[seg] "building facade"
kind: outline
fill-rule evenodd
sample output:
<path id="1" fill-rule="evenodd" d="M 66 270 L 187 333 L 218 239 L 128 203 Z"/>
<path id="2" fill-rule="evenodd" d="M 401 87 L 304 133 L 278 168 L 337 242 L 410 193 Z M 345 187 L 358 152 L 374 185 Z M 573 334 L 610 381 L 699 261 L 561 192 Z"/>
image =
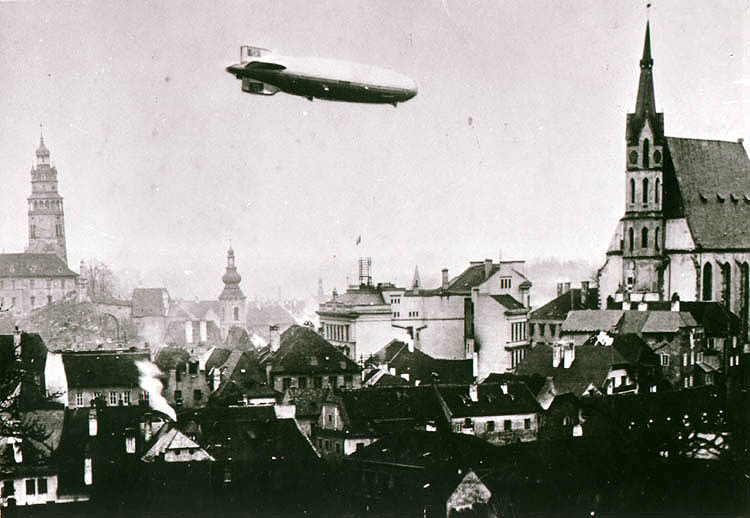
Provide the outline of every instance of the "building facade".
<path id="1" fill-rule="evenodd" d="M 616 301 L 668 301 L 676 294 L 682 301 L 719 301 L 741 318 L 741 339 L 747 344 L 748 332 L 750 280 L 750 162 L 742 141 L 732 142 L 668 137 L 664 135 L 663 113 L 656 112 L 652 72 L 653 65 L 649 28 L 647 24 L 635 111 L 627 116 L 625 214 L 618 224 L 606 255 L 606 262 L 598 272 L 601 307 L 605 307 L 608 299 Z"/>

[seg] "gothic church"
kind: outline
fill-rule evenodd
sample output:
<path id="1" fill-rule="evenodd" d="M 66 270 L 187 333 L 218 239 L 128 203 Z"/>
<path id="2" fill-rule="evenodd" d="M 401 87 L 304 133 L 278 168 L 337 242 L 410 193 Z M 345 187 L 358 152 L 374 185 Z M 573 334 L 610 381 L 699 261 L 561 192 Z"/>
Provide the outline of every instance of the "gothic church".
<path id="1" fill-rule="evenodd" d="M 627 115 L 626 135 L 625 214 L 619 222 L 606 254 L 606 262 L 597 273 L 602 307 L 606 307 L 607 299 L 616 301 L 629 300 L 633 302 L 667 300 L 677 297 L 690 301 L 720 301 L 741 318 L 743 340 L 748 341 L 750 238 L 750 162 L 742 141 L 733 142 L 669 137 L 664 135 L 664 115 L 656 111 L 652 70 L 654 62 L 651 55 L 650 30 L 647 23 L 635 111 Z"/>

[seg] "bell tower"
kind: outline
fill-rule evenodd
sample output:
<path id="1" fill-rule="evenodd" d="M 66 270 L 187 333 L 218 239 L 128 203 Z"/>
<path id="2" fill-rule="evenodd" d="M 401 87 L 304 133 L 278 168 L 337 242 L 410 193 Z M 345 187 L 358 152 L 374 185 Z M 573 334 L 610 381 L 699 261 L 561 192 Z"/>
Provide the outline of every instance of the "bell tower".
<path id="1" fill-rule="evenodd" d="M 640 61 L 640 74 L 635 111 L 627 115 L 626 136 L 626 164 L 625 215 L 622 220 L 623 289 L 634 294 L 640 294 L 643 300 L 658 300 L 662 298 L 662 280 L 664 229 L 663 198 L 664 129 L 663 114 L 656 111 L 652 69 L 653 61 L 651 54 L 650 26 L 647 22 L 642 59 Z"/>
<path id="2" fill-rule="evenodd" d="M 58 192 L 57 170 L 50 163 L 50 153 L 45 145 L 43 135 L 40 135 L 40 146 L 36 151 L 36 166 L 31 169 L 31 195 L 27 198 L 28 204 L 28 226 L 29 238 L 26 253 L 55 253 L 67 264 L 67 256 L 63 204 L 63 198 Z"/>
<path id="3" fill-rule="evenodd" d="M 230 247 L 227 252 L 227 264 L 225 274 L 221 277 L 225 287 L 219 297 L 221 315 L 220 319 L 222 338 L 227 336 L 230 328 L 236 326 L 244 329 L 246 325 L 246 297 L 239 286 L 242 278 L 238 272 L 235 263 L 235 257 L 233 249 Z"/>

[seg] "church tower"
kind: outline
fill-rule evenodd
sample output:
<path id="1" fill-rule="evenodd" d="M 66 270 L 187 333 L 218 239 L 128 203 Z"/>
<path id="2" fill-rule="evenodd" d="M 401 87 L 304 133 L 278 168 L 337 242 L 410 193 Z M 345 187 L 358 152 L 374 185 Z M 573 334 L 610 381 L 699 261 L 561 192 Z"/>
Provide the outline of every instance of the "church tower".
<path id="1" fill-rule="evenodd" d="M 623 287 L 627 292 L 638 295 L 639 300 L 661 300 L 663 291 L 664 239 L 663 187 L 664 183 L 663 172 L 664 150 L 665 144 L 663 114 L 656 111 L 652 72 L 653 60 L 651 55 L 650 28 L 647 22 L 643 54 L 640 64 L 640 74 L 635 112 L 627 115 L 626 136 L 627 143 L 626 192 L 625 215 L 622 219 L 622 248 Z"/>
<path id="2" fill-rule="evenodd" d="M 222 277 L 224 288 L 219 297 L 221 315 L 220 316 L 222 337 L 226 337 L 231 327 L 239 327 L 244 329 L 246 325 L 246 297 L 239 286 L 241 281 L 241 277 L 237 270 L 235 263 L 234 250 L 230 247 L 227 253 L 227 265 L 225 273 Z"/>
<path id="3" fill-rule="evenodd" d="M 28 226 L 29 238 L 26 253 L 55 253 L 67 264 L 67 257 L 63 205 L 63 199 L 58 192 L 57 172 L 55 168 L 50 165 L 50 151 L 45 147 L 43 134 L 40 138 L 40 145 L 36 152 L 37 161 L 31 172 L 31 194 L 28 198 Z"/>

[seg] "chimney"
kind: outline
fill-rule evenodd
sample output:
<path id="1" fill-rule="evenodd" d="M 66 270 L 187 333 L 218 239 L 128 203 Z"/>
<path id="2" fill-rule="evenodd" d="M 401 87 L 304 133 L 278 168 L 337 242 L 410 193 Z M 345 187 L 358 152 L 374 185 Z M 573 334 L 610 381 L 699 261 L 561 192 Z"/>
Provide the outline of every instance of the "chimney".
<path id="1" fill-rule="evenodd" d="M 408 352 L 413 353 L 415 348 L 414 344 L 414 340 L 416 340 L 416 337 L 412 337 L 412 339 L 411 340 L 407 340 L 407 344 Z M 415 334 L 417 334 L 416 331 Z"/>
<path id="2" fill-rule="evenodd" d="M 590 286 L 590 282 L 588 281 L 582 281 L 581 284 L 581 304 L 584 308 L 587 305 L 588 297 Z"/>
<path id="3" fill-rule="evenodd" d="M 23 439 L 19 437 L 9 437 L 7 441 L 10 444 L 12 444 L 13 457 L 15 464 L 21 464 L 23 461 L 23 456 L 22 443 Z"/>
<path id="4" fill-rule="evenodd" d="M 449 283 L 448 270 L 447 268 L 443 268 L 441 271 L 442 275 L 442 288 L 445 289 L 447 288 Z"/>
<path id="5" fill-rule="evenodd" d="M 648 306 L 647 302 L 643 301 L 641 301 L 638 305 L 638 311 L 646 311 L 648 310 Z"/>
<path id="6" fill-rule="evenodd" d="M 557 297 L 561 296 L 563 294 L 564 290 L 563 291 L 564 284 L 560 282 L 558 282 L 557 285 Z"/>
<path id="7" fill-rule="evenodd" d="M 469 395 L 472 402 L 478 402 L 478 386 L 476 383 L 472 383 L 469 387 Z"/>
<path id="8" fill-rule="evenodd" d="M 472 375 L 475 380 L 477 379 L 478 375 L 478 352 L 474 351 L 471 356 L 472 362 Z M 473 343 L 472 345 L 473 348 Z M 472 341 L 473 342 L 473 338 Z"/>
<path id="9" fill-rule="evenodd" d="M 563 344 L 553 344 L 553 353 L 552 364 L 553 368 L 559 367 L 562 357 Z"/>
<path id="10" fill-rule="evenodd" d="M 151 439 L 152 432 L 151 423 L 151 416 L 149 412 L 144 415 L 144 424 L 143 429 L 144 441 L 147 442 Z"/>
<path id="11" fill-rule="evenodd" d="M 681 311 L 680 306 L 680 300 L 679 296 L 676 292 L 672 297 L 671 304 L 671 311 L 677 312 Z"/>
<path id="12" fill-rule="evenodd" d="M 737 140 L 738 144 L 743 145 L 744 145 L 744 138 L 738 138 Z"/>
<path id="13" fill-rule="evenodd" d="M 563 367 L 566 369 L 570 368 L 575 359 L 575 345 L 571 343 L 564 346 L 563 351 Z"/>
<path id="14" fill-rule="evenodd" d="M 492 271 L 492 259 L 485 259 L 484 262 L 484 267 L 485 279 L 489 278 L 490 275 Z"/>
<path id="15" fill-rule="evenodd" d="M 563 288 L 564 292 L 566 292 L 570 290 L 571 288 L 571 283 L 569 282 L 565 282 Z"/>
<path id="16" fill-rule="evenodd" d="M 97 436 L 98 430 L 98 423 L 97 412 L 96 408 L 92 408 L 89 410 L 88 421 L 89 436 Z"/>
<path id="17" fill-rule="evenodd" d="M 622 305 L 622 310 L 627 311 L 631 309 L 631 305 L 630 300 L 623 300 Z"/>
<path id="18" fill-rule="evenodd" d="M 269 342 L 270 348 L 272 352 L 277 351 L 280 347 L 280 340 L 279 325 L 271 325 L 269 328 L 269 336 L 270 334 Z"/>

